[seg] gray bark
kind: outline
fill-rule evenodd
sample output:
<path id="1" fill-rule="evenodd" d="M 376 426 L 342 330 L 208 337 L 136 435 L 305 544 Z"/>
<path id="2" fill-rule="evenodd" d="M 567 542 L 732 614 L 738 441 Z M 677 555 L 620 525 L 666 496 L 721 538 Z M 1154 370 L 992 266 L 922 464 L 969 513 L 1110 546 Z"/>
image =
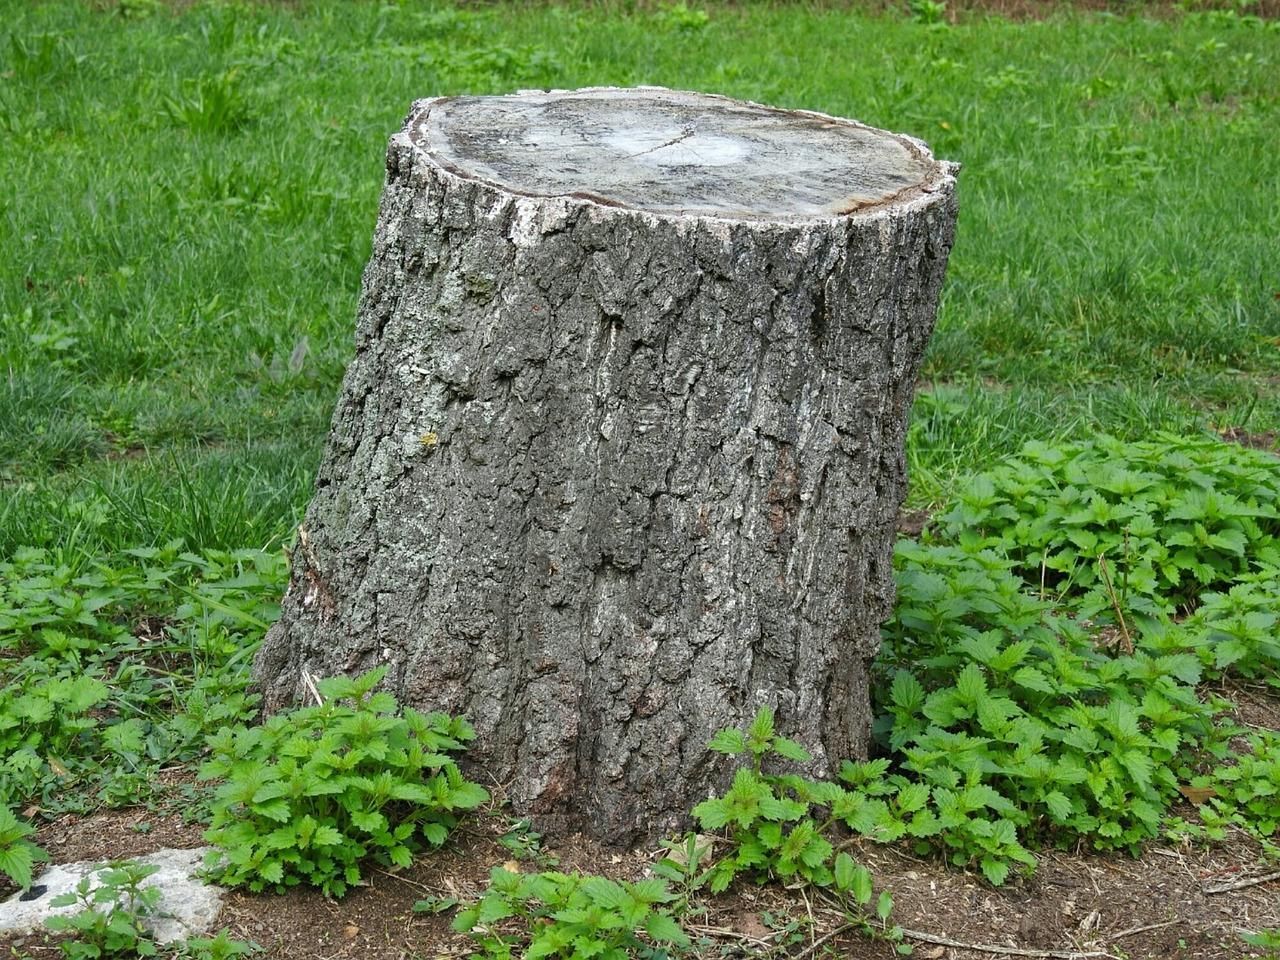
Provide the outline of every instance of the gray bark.
<path id="1" fill-rule="evenodd" d="M 691 807 L 726 779 L 729 763 L 704 748 L 715 729 L 747 722 L 761 704 L 776 707 L 780 729 L 812 750 L 815 771 L 866 752 L 869 733 L 867 666 L 892 603 L 891 548 L 905 481 L 903 442 L 913 385 L 932 324 L 955 220 L 953 171 L 914 141 L 815 115 L 767 113 L 788 127 L 777 135 L 804 140 L 820 125 L 877 137 L 918 164 L 910 182 L 809 198 L 854 212 L 788 215 L 775 177 L 764 200 L 703 182 L 683 201 L 611 184 L 589 191 L 487 167 L 475 156 L 496 138 L 476 117 L 505 101 L 522 109 L 566 95 L 421 101 L 389 146 L 385 190 L 359 310 L 356 357 L 347 372 L 314 496 L 300 534 L 282 617 L 265 640 L 254 669 L 269 710 L 303 696 L 302 678 L 390 665 L 387 686 L 407 703 L 467 715 L 479 731 L 472 755 L 545 830 L 577 829 L 620 844 L 682 825 Z M 579 98 L 647 97 L 701 108 L 691 123 L 715 124 L 713 99 L 655 91 L 585 91 Z M 701 176 L 687 152 L 658 167 L 661 180 Z M 630 140 L 660 159 L 668 128 Z M 459 130 L 487 131 L 470 144 Z"/>

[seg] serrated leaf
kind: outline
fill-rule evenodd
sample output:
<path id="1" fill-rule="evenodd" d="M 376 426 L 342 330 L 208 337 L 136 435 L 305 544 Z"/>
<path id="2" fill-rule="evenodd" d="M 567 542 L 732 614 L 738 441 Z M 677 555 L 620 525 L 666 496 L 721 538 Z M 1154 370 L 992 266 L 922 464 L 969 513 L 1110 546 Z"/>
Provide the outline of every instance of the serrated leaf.
<path id="1" fill-rule="evenodd" d="M 1060 823 L 1067 821 L 1073 813 L 1073 807 L 1070 801 L 1064 794 L 1057 790 L 1053 790 L 1044 795 L 1045 804 L 1054 820 Z"/>
<path id="2" fill-rule="evenodd" d="M 687 947 L 691 945 L 689 939 L 677 922 L 670 915 L 663 913 L 652 913 L 645 923 L 645 929 L 649 936 L 656 941 L 673 944 L 679 947 Z"/>
<path id="3" fill-rule="evenodd" d="M 708 748 L 714 751 L 730 755 L 739 755 L 747 750 L 745 737 L 741 730 L 729 728 L 718 731 L 708 743 Z"/>
<path id="4" fill-rule="evenodd" d="M 1009 864 L 990 855 L 985 855 L 982 859 L 980 864 L 983 874 L 993 886 L 1001 886 L 1007 878 L 1009 871 Z"/>
<path id="5" fill-rule="evenodd" d="M 725 801 L 720 798 L 711 798 L 696 805 L 692 812 L 694 816 L 698 821 L 703 830 L 715 830 L 724 827 L 729 821 L 729 813 Z"/>
<path id="6" fill-rule="evenodd" d="M 0 872 L 8 876 L 12 882 L 21 889 L 26 890 L 31 885 L 34 860 L 32 852 L 35 848 L 25 843 L 19 843 L 5 848 L 0 848 Z"/>
<path id="7" fill-rule="evenodd" d="M 350 817 L 353 824 L 362 830 L 369 833 L 376 833 L 387 829 L 388 823 L 384 815 L 376 811 L 365 811 L 357 810 L 350 813 Z"/>
<path id="8" fill-rule="evenodd" d="M 895 673 L 890 692 L 892 703 L 901 710 L 913 713 L 918 711 L 923 704 L 925 697 L 925 690 L 912 674 L 904 670 L 900 670 Z"/>
<path id="9" fill-rule="evenodd" d="M 582 884 L 581 889 L 598 905 L 608 909 L 619 910 L 629 906 L 633 903 L 633 898 L 616 882 L 604 877 L 594 876 L 586 879 Z"/>
<path id="10" fill-rule="evenodd" d="M 468 781 L 464 781 L 457 786 L 450 789 L 448 797 L 449 803 L 453 808 L 465 810 L 473 809 L 487 802 L 490 798 L 489 792 L 479 785 Z"/>
<path id="11" fill-rule="evenodd" d="M 318 827 L 313 836 L 311 842 L 312 846 L 321 847 L 340 845 L 344 840 L 343 835 L 335 828 L 331 826 L 323 825 Z"/>
<path id="12" fill-rule="evenodd" d="M 435 822 L 429 822 L 421 824 L 421 833 L 428 843 L 434 846 L 439 846 L 445 843 L 448 838 L 448 829 L 442 824 Z"/>
<path id="13" fill-rule="evenodd" d="M 808 763 L 812 758 L 811 754 L 798 742 L 782 737 L 775 737 L 772 748 L 774 753 L 781 757 L 800 763 Z"/>
<path id="14" fill-rule="evenodd" d="M 964 701 L 971 704 L 976 704 L 987 696 L 987 683 L 980 667 L 975 664 L 971 663 L 965 666 L 956 677 L 955 684 L 955 690 Z"/>

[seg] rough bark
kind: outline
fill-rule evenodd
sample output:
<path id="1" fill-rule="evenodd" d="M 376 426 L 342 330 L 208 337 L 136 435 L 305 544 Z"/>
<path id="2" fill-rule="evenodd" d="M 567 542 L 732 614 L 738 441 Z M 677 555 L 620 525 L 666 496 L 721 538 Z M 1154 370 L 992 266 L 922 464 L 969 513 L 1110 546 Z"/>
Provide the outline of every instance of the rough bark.
<path id="1" fill-rule="evenodd" d="M 871 131 L 919 162 L 911 183 L 812 198 L 853 212 L 788 215 L 775 181 L 765 202 L 717 188 L 701 183 L 685 203 L 614 190 L 584 190 L 484 167 L 457 132 L 431 128 L 432 112 L 483 110 L 491 126 L 501 100 L 558 104 L 568 93 L 420 101 L 388 149 L 386 186 L 359 310 L 356 357 L 347 372 L 315 493 L 299 536 L 281 621 L 270 631 L 254 667 L 269 710 L 301 697 L 303 672 L 320 676 L 390 665 L 387 686 L 408 703 L 467 715 L 479 731 L 473 755 L 507 790 L 511 803 L 550 830 L 579 829 L 619 844 L 671 829 L 727 774 L 726 759 L 704 749 L 716 728 L 744 723 L 763 703 L 776 707 L 780 728 L 813 751 L 815 770 L 866 752 L 869 730 L 867 665 L 892 602 L 891 547 L 905 480 L 903 441 L 914 381 L 931 328 L 954 225 L 953 169 L 907 138 Z M 764 108 L 650 90 L 578 92 L 581 101 L 609 95 L 693 103 L 702 113 L 676 116 L 672 129 L 716 122 L 715 108 L 777 114 Z M 668 136 L 660 126 L 630 144 L 655 153 L 662 180 L 699 175 L 690 152 L 658 164 Z M 782 114 L 800 139 L 820 129 L 869 129 L 811 114 Z"/>

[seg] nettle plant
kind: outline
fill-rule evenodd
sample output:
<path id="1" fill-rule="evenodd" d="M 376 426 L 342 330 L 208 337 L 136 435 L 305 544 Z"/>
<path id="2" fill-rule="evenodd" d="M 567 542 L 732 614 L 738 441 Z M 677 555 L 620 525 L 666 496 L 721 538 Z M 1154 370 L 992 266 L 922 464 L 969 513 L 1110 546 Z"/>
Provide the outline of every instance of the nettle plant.
<path id="1" fill-rule="evenodd" d="M 452 928 L 469 935 L 480 949 L 473 957 L 497 960 L 548 958 L 598 958 L 602 960 L 628 960 L 632 958 L 665 959 L 670 948 L 688 948 L 691 942 L 668 907 L 677 897 L 662 878 L 650 878 L 631 883 L 595 876 L 550 872 L 519 874 L 497 866 L 491 872 L 489 886 L 477 902 L 457 913 Z"/>
<path id="2" fill-rule="evenodd" d="M 905 542 L 898 547 L 899 607 L 885 634 L 885 650 L 878 667 L 890 677 L 877 731 L 887 747 L 900 757 L 900 767 L 930 787 L 939 810 L 951 806 L 951 796 L 969 789 L 987 798 L 993 830 L 1005 836 L 1026 835 L 1068 843 L 1085 836 L 1099 849 L 1130 848 L 1158 834 L 1166 806 L 1178 795 L 1176 768 L 1213 735 L 1213 710 L 1195 696 L 1202 665 L 1188 652 L 1120 654 L 1096 643 L 1084 627 L 1025 591 L 1010 562 L 986 550 L 972 556 L 954 547 L 931 547 Z M 955 863 L 978 850 L 947 825 L 938 836 Z M 1002 880 L 998 852 L 982 852 L 984 872 L 995 882 Z"/>
<path id="3" fill-rule="evenodd" d="M 70 563 L 46 550 L 22 549 L 0 564 L 0 654 L 5 660 L 5 683 L 0 692 L 0 803 L 20 804 L 32 801 L 48 811 L 90 806 L 93 790 L 69 790 L 82 782 L 97 790 L 100 799 L 110 803 L 134 803 L 150 789 L 151 774 L 160 764 L 190 761 L 199 753 L 206 732 L 251 714 L 254 700 L 245 694 L 249 657 L 277 611 L 275 600 L 287 572 L 283 556 L 256 551 L 190 553 L 178 542 Z"/>
<path id="4" fill-rule="evenodd" d="M 1192 777 L 1184 793 L 1198 803 L 1198 822 L 1193 823 L 1180 818 L 1171 821 L 1169 831 L 1173 836 L 1207 840 L 1224 840 L 1229 830 L 1235 828 L 1254 837 L 1269 856 L 1280 859 L 1280 733 L 1266 731 L 1248 738 L 1249 752 L 1234 754 L 1234 762 L 1217 766 L 1208 773 Z"/>
<path id="5" fill-rule="evenodd" d="M 1261 452 L 1214 440 L 1159 435 L 1150 441 L 1127 443 L 1106 436 L 1085 444 L 1052 446 L 1032 441 L 1006 463 L 973 479 L 958 496 L 955 505 L 937 518 L 939 539 L 971 549 L 993 548 L 1014 560 L 1023 579 L 1070 599 L 1078 616 L 1112 618 L 1117 606 L 1140 620 L 1195 607 L 1203 591 L 1228 587 L 1260 566 L 1280 568 L 1280 482 L 1274 459 Z"/>
<path id="6" fill-rule="evenodd" d="M 1047 842 L 1133 850 L 1160 833 L 1186 779 L 1210 757 L 1226 755 L 1229 730 L 1214 721 L 1219 705 L 1196 692 L 1200 681 L 1230 673 L 1275 681 L 1280 642 L 1273 600 L 1280 582 L 1280 471 L 1262 454 L 1215 442 L 1165 437 L 1132 445 L 1109 440 L 1057 449 L 1030 443 L 1009 463 L 972 481 L 924 543 L 901 542 L 896 553 L 898 604 L 877 665 L 877 735 L 896 774 L 928 789 L 928 799 L 906 833 L 960 865 L 977 860 L 992 883 L 1003 882 L 1011 862 L 1031 863 L 1026 847 Z M 1213 774 L 1217 800 L 1202 809 L 1207 823 L 1225 817 L 1265 832 L 1271 820 L 1256 771 L 1267 762 L 1244 759 Z M 1249 786 L 1227 789 L 1233 776 Z"/>
<path id="7" fill-rule="evenodd" d="M 151 957 L 157 954 L 157 947 L 147 926 L 147 919 L 155 914 L 161 894 L 160 888 L 143 883 L 160 868 L 133 861 L 115 861 L 95 874 L 85 874 L 73 890 L 53 898 L 52 905 L 58 907 L 79 907 L 78 911 L 65 915 L 55 915 L 46 921 L 47 928 L 56 932 L 70 934 L 69 938 L 61 942 L 62 953 L 71 960 L 95 960 L 112 957 Z"/>
<path id="8" fill-rule="evenodd" d="M 454 758 L 475 735 L 464 719 L 400 708 L 391 693 L 373 691 L 386 672 L 380 668 L 357 678 L 339 677 L 323 680 L 316 686 L 324 703 L 275 715 L 260 726 L 229 726 L 207 739 L 212 756 L 201 768 L 200 777 L 219 779 L 206 838 L 217 847 L 208 860 L 216 879 L 225 885 L 280 891 L 303 882 L 320 888 L 328 895 L 339 896 L 362 879 L 361 864 L 369 858 L 406 868 L 421 845 L 442 846 L 461 814 L 488 801 L 487 791 L 463 778 Z"/>
<path id="9" fill-rule="evenodd" d="M 811 757 L 801 744 L 776 734 L 774 712 L 762 707 L 746 730 L 720 730 L 709 743 L 710 749 L 749 760 L 735 772 L 733 783 L 725 795 L 708 798 L 692 811 L 703 831 L 724 831 L 730 849 L 704 875 L 711 892 L 722 892 L 740 875 L 762 882 L 802 880 L 827 891 L 843 909 L 849 921 L 867 933 L 900 943 L 902 930 L 888 924 L 894 902 L 888 891 L 882 891 L 872 907 L 873 889 L 871 873 L 831 842 L 840 826 L 861 834 L 880 832 L 884 840 L 899 838 L 918 817 L 928 792 L 900 777 L 886 779 L 887 760 L 864 764 L 844 763 L 838 783 L 814 780 L 798 775 L 765 772 L 766 761 L 808 762 Z M 678 865 L 664 861 L 670 871 Z"/>
<path id="10" fill-rule="evenodd" d="M 161 889 L 147 882 L 160 868 L 133 860 L 119 860 L 82 877 L 74 889 L 52 899 L 53 906 L 80 908 L 72 912 L 51 917 L 45 923 L 51 931 L 68 935 L 58 943 L 64 956 L 74 960 L 100 960 L 113 957 L 130 958 L 158 956 L 160 951 L 150 926 L 160 915 Z M 232 960 L 250 955 L 260 949 L 256 944 L 231 938 L 225 927 L 211 938 L 195 937 L 166 945 L 164 955 L 180 960 Z"/>
<path id="11" fill-rule="evenodd" d="M 0 873 L 24 890 L 31 886 L 34 863 L 47 859 L 47 853 L 28 839 L 35 831 L 29 824 L 18 818 L 8 806 L 0 802 Z"/>

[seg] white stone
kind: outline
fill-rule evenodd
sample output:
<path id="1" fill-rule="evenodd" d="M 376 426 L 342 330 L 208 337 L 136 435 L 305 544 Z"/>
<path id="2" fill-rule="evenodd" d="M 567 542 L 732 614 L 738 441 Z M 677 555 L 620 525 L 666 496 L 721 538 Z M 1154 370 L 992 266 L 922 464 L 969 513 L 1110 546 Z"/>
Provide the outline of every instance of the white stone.
<path id="1" fill-rule="evenodd" d="M 144 887 L 159 887 L 161 895 L 154 914 L 144 921 L 158 943 L 166 943 L 204 934 L 211 929 L 220 912 L 225 891 L 196 877 L 208 848 L 184 849 L 165 848 L 134 860 L 160 868 L 143 882 Z M 83 877 L 109 867 L 109 862 L 82 862 L 52 866 L 37 878 L 28 892 L 16 894 L 0 905 L 0 932 L 18 934 L 29 933 L 42 928 L 50 916 L 79 912 L 77 907 L 52 907 L 52 901 L 61 894 L 72 892 Z"/>

